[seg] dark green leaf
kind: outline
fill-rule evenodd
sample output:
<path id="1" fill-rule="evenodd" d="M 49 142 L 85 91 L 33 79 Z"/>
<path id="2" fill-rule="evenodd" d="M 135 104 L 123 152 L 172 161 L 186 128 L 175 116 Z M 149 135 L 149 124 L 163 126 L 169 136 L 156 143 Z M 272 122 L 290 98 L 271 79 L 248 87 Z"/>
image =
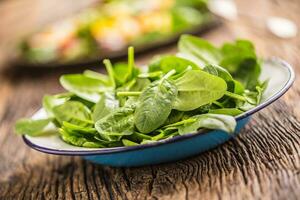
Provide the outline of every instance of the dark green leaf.
<path id="1" fill-rule="evenodd" d="M 135 124 L 138 130 L 143 133 L 148 133 L 154 130 L 162 125 L 168 117 L 172 109 L 173 103 L 175 100 L 177 93 L 177 89 L 173 83 L 166 79 L 161 79 L 163 80 L 156 81 L 152 83 L 147 87 L 143 91 L 139 98 L 138 106 L 135 112 L 134 117 Z"/>

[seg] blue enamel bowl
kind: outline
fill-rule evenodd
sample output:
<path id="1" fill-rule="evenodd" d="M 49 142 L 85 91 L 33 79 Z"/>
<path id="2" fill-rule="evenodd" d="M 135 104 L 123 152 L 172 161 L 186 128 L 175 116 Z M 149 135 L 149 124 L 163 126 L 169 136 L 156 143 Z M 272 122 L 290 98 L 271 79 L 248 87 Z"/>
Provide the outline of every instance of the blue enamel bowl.
<path id="1" fill-rule="evenodd" d="M 241 129 L 246 125 L 249 120 L 251 115 L 269 105 L 283 95 L 291 86 L 295 77 L 294 72 L 291 66 L 283 60 L 277 58 L 273 58 L 264 62 L 260 79 L 263 80 L 269 79 L 269 84 L 263 95 L 261 104 L 254 108 L 236 117 L 237 125 L 234 134 L 229 134 L 225 132 L 217 130 L 187 134 L 182 136 L 177 136 L 170 139 L 158 141 L 148 144 L 126 147 L 120 147 L 95 149 L 72 146 L 62 141 L 57 134 L 53 135 L 36 137 L 23 136 L 25 143 L 32 148 L 41 152 L 52 154 L 74 156 L 81 156 L 85 159 L 98 164 L 113 166 L 126 167 L 148 165 L 174 161 L 189 157 L 214 148 L 235 137 L 239 134 Z M 44 117 L 45 113 L 42 109 L 32 117 L 37 119 Z"/>

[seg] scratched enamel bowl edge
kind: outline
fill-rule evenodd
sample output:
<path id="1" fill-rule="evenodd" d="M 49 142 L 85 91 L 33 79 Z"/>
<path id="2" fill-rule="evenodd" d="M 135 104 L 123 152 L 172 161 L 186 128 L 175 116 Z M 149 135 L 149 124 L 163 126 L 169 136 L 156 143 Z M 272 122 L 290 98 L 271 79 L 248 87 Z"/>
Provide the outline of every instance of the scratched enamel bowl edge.
<path id="1" fill-rule="evenodd" d="M 239 134 L 240 130 L 246 125 L 251 115 L 269 105 L 283 95 L 291 86 L 294 80 L 295 76 L 293 69 L 288 63 L 278 58 L 272 58 L 264 62 L 260 79 L 263 80 L 269 79 L 269 84 L 263 96 L 261 104 L 237 117 L 237 126 L 234 134 L 230 135 L 222 131 L 215 130 L 204 133 L 197 133 L 174 137 L 174 138 L 160 141 L 149 144 L 127 147 L 101 148 L 103 149 L 88 148 L 78 147 L 70 145 L 64 142 L 56 135 L 45 136 L 37 137 L 23 136 L 25 143 L 32 148 L 45 153 L 63 155 L 78 156 L 82 156 L 86 159 L 95 163 L 113 166 L 139 166 L 151 164 L 155 164 L 173 161 L 181 159 L 195 155 L 213 148 L 225 142 Z M 40 118 L 44 116 L 45 112 L 41 108 L 32 118 Z"/>

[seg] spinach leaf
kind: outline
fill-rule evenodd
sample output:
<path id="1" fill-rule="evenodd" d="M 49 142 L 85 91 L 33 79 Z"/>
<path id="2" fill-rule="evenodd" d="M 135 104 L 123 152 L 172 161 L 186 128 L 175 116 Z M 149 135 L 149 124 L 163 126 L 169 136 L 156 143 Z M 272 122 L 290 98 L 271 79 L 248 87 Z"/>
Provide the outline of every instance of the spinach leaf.
<path id="1" fill-rule="evenodd" d="M 92 140 L 85 137 L 82 137 L 78 136 L 66 131 L 65 129 L 59 129 L 59 132 L 62 139 L 66 142 L 73 145 L 78 146 L 92 148 L 104 148 L 105 146 L 100 142 L 96 140 Z"/>
<path id="2" fill-rule="evenodd" d="M 227 82 L 229 82 L 233 80 L 233 79 L 230 73 L 225 69 L 220 66 L 216 65 L 208 64 L 210 65 L 207 65 L 203 68 L 203 72 L 204 71 L 208 73 L 219 77 L 223 79 Z"/>
<path id="3" fill-rule="evenodd" d="M 64 121 L 69 122 L 69 123 L 85 127 L 89 127 L 93 126 L 93 122 L 91 119 L 91 113 L 89 109 L 83 104 L 79 102 L 75 101 L 69 101 L 62 104 L 54 107 L 53 109 L 53 113 L 55 117 L 60 124 L 63 124 Z"/>
<path id="4" fill-rule="evenodd" d="M 148 133 L 154 130 L 162 125 L 168 117 L 172 109 L 173 103 L 175 100 L 177 94 L 177 90 L 175 85 L 170 81 L 165 78 L 161 79 L 152 83 L 142 91 L 142 93 L 139 98 L 139 102 L 134 115 L 134 121 L 137 128 L 140 132 L 144 133 Z"/>
<path id="5" fill-rule="evenodd" d="M 100 100 L 101 96 L 101 93 L 108 91 L 111 91 L 112 89 L 111 87 L 106 85 L 106 83 L 98 79 L 93 78 L 80 74 L 68 74 L 70 75 L 65 75 L 61 76 L 60 81 L 61 85 L 67 90 L 73 93 L 82 98 L 91 102 L 96 103 Z"/>
<path id="6" fill-rule="evenodd" d="M 131 141 L 127 139 L 122 139 L 122 142 L 124 146 L 134 146 L 138 145 L 138 143 Z"/>
<path id="7" fill-rule="evenodd" d="M 79 136 L 91 136 L 93 137 L 97 135 L 97 130 L 95 128 L 89 127 L 85 127 L 69 123 L 69 122 L 64 121 L 62 125 L 62 129 L 63 129 L 70 133 L 73 133 Z"/>
<path id="8" fill-rule="evenodd" d="M 141 91 L 151 83 L 152 82 L 148 79 L 144 78 L 136 78 L 138 79 L 134 79 L 136 80 L 132 87 L 128 90 L 130 91 Z"/>
<path id="9" fill-rule="evenodd" d="M 149 140 L 151 140 L 152 137 L 148 135 L 137 132 L 134 132 L 132 135 L 126 136 L 129 140 L 134 141 L 139 143 L 143 141 L 144 139 Z"/>
<path id="10" fill-rule="evenodd" d="M 95 127 L 98 132 L 104 139 L 113 141 L 115 140 L 119 140 L 122 138 L 117 136 L 131 135 L 134 131 L 134 118 L 133 114 L 135 110 L 135 106 L 133 105 L 131 106 L 118 108 L 113 112 L 102 118 L 95 123 Z M 118 137 L 113 137 L 116 136 Z"/>
<path id="11" fill-rule="evenodd" d="M 218 64 L 222 57 L 221 51 L 217 48 L 215 47 L 207 41 L 194 36 L 188 35 L 182 35 L 180 38 L 178 45 L 179 51 L 182 55 L 183 54 L 186 59 L 189 59 L 193 61 L 199 66 L 203 66 L 206 64 Z"/>
<path id="12" fill-rule="evenodd" d="M 261 69 L 261 67 L 256 55 L 254 47 L 252 43 L 248 41 L 244 40 L 238 40 L 234 43 L 230 44 L 228 43 L 223 45 L 221 49 L 223 57 L 220 63 L 221 66 L 226 67 L 230 73 L 232 73 L 233 77 L 239 81 L 248 89 L 254 89 L 258 83 L 258 79 Z"/>
<path id="13" fill-rule="evenodd" d="M 114 94 L 108 93 L 104 93 L 101 98 L 100 100 L 95 106 L 94 110 L 92 114 L 93 121 L 95 122 L 99 120 L 115 110 L 115 109 L 119 107 L 119 101 L 115 98 Z"/>
<path id="14" fill-rule="evenodd" d="M 86 70 L 83 72 L 83 76 L 84 75 L 87 77 L 94 78 L 92 79 L 97 79 L 101 81 L 107 85 L 109 85 L 109 77 L 106 75 L 93 71 L 90 70 Z"/>
<path id="15" fill-rule="evenodd" d="M 166 74 L 167 73 L 172 70 L 175 69 L 177 74 L 183 72 L 186 68 L 190 66 L 191 68 L 196 70 L 200 68 L 194 63 L 186 59 L 175 56 L 169 55 L 168 56 L 164 56 L 158 59 L 149 66 L 149 71 L 152 72 L 157 71 L 161 71 Z"/>
<path id="16" fill-rule="evenodd" d="M 222 97 L 225 93 L 227 89 L 227 84 L 223 79 L 200 70 L 192 70 L 185 73 L 182 77 L 178 78 L 175 82 L 178 90 L 178 94 L 176 100 L 174 104 L 174 109 L 182 111 L 186 111 L 193 110 L 201 106 L 212 102 Z"/>
<path id="17" fill-rule="evenodd" d="M 39 120 L 31 119 L 21 119 L 16 122 L 15 127 L 15 132 L 19 134 L 24 134 L 32 136 L 39 136 L 47 134 L 51 133 L 50 132 L 49 130 L 46 130 L 46 127 L 51 123 L 52 119 L 53 118 L 47 118 L 45 119 L 37 119 Z"/>
<path id="18" fill-rule="evenodd" d="M 45 95 L 43 98 L 43 107 L 47 113 L 48 116 L 50 117 L 54 117 L 53 110 L 52 112 L 53 107 L 60 105 L 71 99 L 72 94 L 70 93 L 64 93 L 62 94 L 50 96 L 51 95 Z"/>
<path id="19" fill-rule="evenodd" d="M 201 128 L 222 130 L 229 133 L 233 133 L 235 129 L 236 125 L 236 122 L 234 117 L 226 115 L 218 114 L 203 114 L 201 115 L 194 116 L 190 119 L 194 119 L 196 121 L 189 123 L 183 124 L 177 127 L 180 135 L 184 135 L 184 134 L 197 132 L 197 130 Z"/>

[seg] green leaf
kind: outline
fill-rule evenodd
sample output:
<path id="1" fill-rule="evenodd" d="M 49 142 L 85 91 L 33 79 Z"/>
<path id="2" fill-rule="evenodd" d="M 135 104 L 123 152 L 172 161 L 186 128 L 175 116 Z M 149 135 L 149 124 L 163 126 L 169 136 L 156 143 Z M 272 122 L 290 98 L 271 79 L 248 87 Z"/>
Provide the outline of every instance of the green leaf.
<path id="1" fill-rule="evenodd" d="M 187 69 L 186 68 L 190 66 L 191 68 L 196 70 L 200 68 L 194 63 L 186 59 L 175 56 L 169 55 L 167 56 L 163 56 L 158 59 L 155 60 L 149 67 L 149 71 L 152 72 L 157 71 L 161 71 L 166 74 L 167 73 L 172 70 L 175 69 L 177 74 L 182 72 Z"/>
<path id="2" fill-rule="evenodd" d="M 197 130 L 201 128 L 222 130 L 229 133 L 233 133 L 235 129 L 236 125 L 236 122 L 234 117 L 226 115 L 216 114 L 203 114 L 201 115 L 191 117 L 197 121 L 191 123 L 185 124 L 178 127 L 178 131 L 180 135 L 184 135 L 184 134 L 197 132 Z"/>
<path id="3" fill-rule="evenodd" d="M 68 74 L 70 75 L 65 75 L 61 76 L 60 81 L 61 85 L 67 90 L 75 94 L 81 98 L 87 100 L 91 102 L 96 103 L 100 100 L 101 97 L 101 93 L 112 90 L 112 88 L 108 86 L 104 82 L 94 78 L 88 77 L 84 75 L 80 74 Z"/>
<path id="4" fill-rule="evenodd" d="M 92 114 L 93 121 L 95 122 L 99 120 L 115 110 L 115 109 L 119 107 L 119 102 L 115 97 L 113 94 L 109 93 L 104 93 L 101 98 L 100 100 L 95 106 L 94 110 Z"/>
<path id="5" fill-rule="evenodd" d="M 115 137 L 113 136 L 118 136 L 131 135 L 134 131 L 134 119 L 133 115 L 135 108 L 134 104 L 131 106 L 118 108 L 113 112 L 109 114 L 95 123 L 95 127 L 99 134 L 108 140 L 120 140 L 121 137 Z"/>
<path id="6" fill-rule="evenodd" d="M 78 146 L 92 148 L 104 148 L 105 146 L 100 142 L 96 140 L 92 140 L 85 137 L 81 137 L 73 134 L 69 132 L 64 129 L 59 129 L 60 135 L 63 140 L 68 143 L 73 145 Z"/>
<path id="7" fill-rule="evenodd" d="M 222 55 L 219 49 L 215 47 L 207 41 L 197 37 L 189 35 L 182 35 L 180 38 L 178 45 L 179 51 L 181 53 L 185 56 L 186 59 L 189 59 L 195 62 L 198 66 L 202 66 L 206 64 L 219 64 L 219 62 L 222 57 Z"/>
<path id="8" fill-rule="evenodd" d="M 177 90 L 174 84 L 170 81 L 166 79 L 161 79 L 163 80 L 156 81 L 152 83 L 147 87 L 143 91 L 139 98 L 139 102 L 135 112 L 134 117 L 135 124 L 138 130 L 143 133 L 148 133 L 154 130 L 162 125 L 168 117 L 172 109 L 173 103 L 175 100 L 177 94 Z"/>
<path id="9" fill-rule="evenodd" d="M 97 130 L 95 128 L 89 127 L 85 127 L 69 123 L 69 122 L 64 121 L 62 125 L 62 128 L 68 132 L 73 133 L 79 136 L 93 136 L 97 135 Z"/>
<path id="10" fill-rule="evenodd" d="M 255 87 L 258 83 L 259 73 L 260 75 L 261 68 L 260 64 L 256 56 L 255 50 L 253 45 L 250 41 L 244 40 L 238 40 L 234 43 L 228 43 L 223 45 L 221 49 L 223 57 L 221 61 L 220 60 L 220 65 L 226 68 L 232 74 L 234 78 L 241 82 L 245 88 L 250 89 L 255 89 Z"/>
<path id="11" fill-rule="evenodd" d="M 70 93 L 64 93 L 62 94 L 50 96 L 51 95 L 45 95 L 43 98 L 43 107 L 47 113 L 49 117 L 54 117 L 53 110 L 52 112 L 53 107 L 60 105 L 71 99 L 72 94 Z"/>
<path id="12" fill-rule="evenodd" d="M 216 65 L 208 64 L 210 65 L 206 65 L 203 69 L 203 71 L 204 71 L 210 74 L 217 76 L 221 78 L 227 82 L 232 81 L 233 79 L 230 73 L 225 69 L 220 66 Z"/>
<path id="13" fill-rule="evenodd" d="M 93 121 L 91 121 L 91 113 L 89 109 L 83 104 L 79 102 L 75 101 L 69 101 L 62 104 L 54 107 L 53 110 L 54 115 L 57 120 L 62 125 L 64 121 L 69 122 L 69 123 L 81 126 L 88 127 L 93 125 Z"/>
<path id="14" fill-rule="evenodd" d="M 128 138 L 132 141 L 138 142 L 139 143 L 143 141 L 144 139 L 149 140 L 151 140 L 152 137 L 148 135 L 137 132 L 135 132 L 131 135 L 127 136 L 127 138 Z"/>
<path id="15" fill-rule="evenodd" d="M 136 143 L 127 139 L 122 139 L 122 142 L 124 146 L 135 146 L 139 144 L 137 143 Z"/>
<path id="16" fill-rule="evenodd" d="M 15 129 L 16 133 L 20 134 L 24 134 L 32 136 L 39 136 L 47 134 L 49 134 L 49 131 L 46 131 L 45 128 L 49 125 L 52 120 L 52 118 L 47 118 L 45 119 L 37 119 L 39 120 L 31 119 L 21 119 L 17 121 L 15 125 Z"/>
<path id="17" fill-rule="evenodd" d="M 178 94 L 176 100 L 174 104 L 174 109 L 182 111 L 186 111 L 193 110 L 203 105 L 214 102 L 216 100 L 220 99 L 225 93 L 227 89 L 226 83 L 223 79 L 200 70 L 192 70 L 187 72 L 181 77 L 177 79 L 175 83 L 178 90 Z"/>
<path id="18" fill-rule="evenodd" d="M 89 70 L 85 70 L 83 73 L 83 75 L 85 75 L 87 77 L 100 80 L 101 81 L 107 85 L 109 85 L 109 77 L 106 75 L 93 71 Z"/>
<path id="19" fill-rule="evenodd" d="M 135 82 L 131 88 L 130 87 L 129 91 L 141 91 L 151 83 L 152 82 L 148 79 L 142 78 L 137 78 Z"/>

